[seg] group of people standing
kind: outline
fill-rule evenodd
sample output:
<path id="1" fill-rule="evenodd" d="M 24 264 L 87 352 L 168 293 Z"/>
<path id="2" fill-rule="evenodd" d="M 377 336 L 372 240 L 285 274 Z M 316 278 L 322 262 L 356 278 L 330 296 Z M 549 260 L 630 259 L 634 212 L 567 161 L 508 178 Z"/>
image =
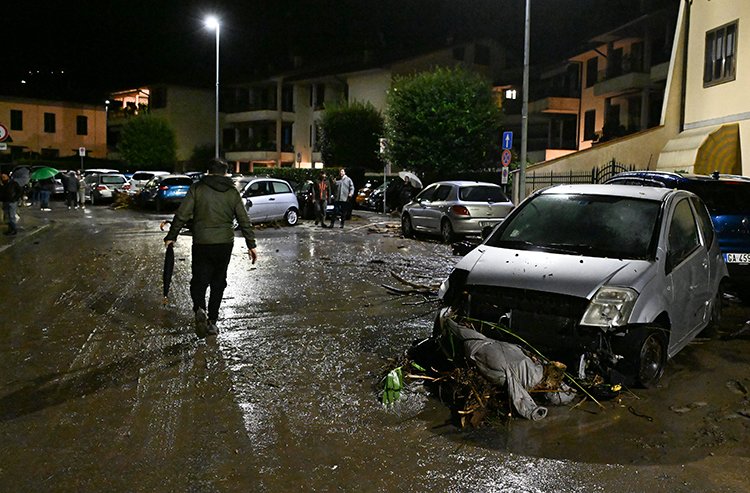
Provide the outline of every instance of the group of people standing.
<path id="1" fill-rule="evenodd" d="M 339 169 L 339 178 L 333 182 L 330 181 L 324 171 L 319 175 L 318 179 L 313 188 L 313 196 L 315 211 L 315 225 L 319 224 L 323 227 L 333 228 L 337 217 L 340 219 L 340 228 L 343 228 L 355 190 L 353 182 L 346 174 L 345 168 Z M 330 225 L 326 226 L 325 222 L 326 216 L 326 211 L 329 201 L 333 202 L 334 210 L 330 218 Z"/>

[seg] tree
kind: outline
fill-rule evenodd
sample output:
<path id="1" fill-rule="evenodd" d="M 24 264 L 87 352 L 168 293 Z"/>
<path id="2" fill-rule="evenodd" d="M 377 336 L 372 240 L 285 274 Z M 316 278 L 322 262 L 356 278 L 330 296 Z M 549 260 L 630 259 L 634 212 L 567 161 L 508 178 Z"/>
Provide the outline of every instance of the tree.
<path id="1" fill-rule="evenodd" d="M 396 78 L 388 95 L 388 108 L 386 114 L 387 154 L 393 164 L 404 169 L 409 169 L 436 177 L 448 177 L 455 173 L 486 167 L 498 162 L 498 135 L 501 113 L 493 95 L 490 83 L 479 75 L 459 68 L 451 69 L 440 68 L 433 71 Z"/>
<path id="2" fill-rule="evenodd" d="M 384 135 L 384 121 L 382 115 L 375 109 L 371 103 L 351 102 L 353 103 L 342 103 L 326 107 L 321 123 L 321 152 L 324 163 L 328 166 L 335 166 L 358 167 L 374 170 L 382 170 L 382 163 L 379 152 L 380 148 L 379 139 Z"/>
<path id="3" fill-rule="evenodd" d="M 130 118 L 123 127 L 121 138 L 118 149 L 129 166 L 145 170 L 173 170 L 176 160 L 176 141 L 174 132 L 166 120 L 146 114 Z"/>

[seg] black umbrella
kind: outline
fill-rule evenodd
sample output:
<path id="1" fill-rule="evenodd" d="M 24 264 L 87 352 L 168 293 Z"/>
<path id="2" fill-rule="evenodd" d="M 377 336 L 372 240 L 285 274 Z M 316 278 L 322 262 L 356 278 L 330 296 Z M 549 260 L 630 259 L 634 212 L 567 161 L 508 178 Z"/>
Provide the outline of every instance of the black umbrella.
<path id="1" fill-rule="evenodd" d="M 168 300 L 168 295 L 172 278 L 174 267 L 174 253 L 173 244 L 171 243 L 167 246 L 166 250 L 164 262 L 163 277 L 163 289 L 164 303 L 166 304 Z"/>

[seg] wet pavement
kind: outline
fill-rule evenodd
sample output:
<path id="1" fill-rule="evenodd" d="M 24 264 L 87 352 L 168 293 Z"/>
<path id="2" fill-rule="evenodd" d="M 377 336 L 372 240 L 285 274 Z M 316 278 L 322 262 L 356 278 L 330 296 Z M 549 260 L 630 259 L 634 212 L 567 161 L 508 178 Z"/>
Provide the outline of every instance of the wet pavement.
<path id="1" fill-rule="evenodd" d="M 431 334 L 435 304 L 427 297 L 390 295 L 381 285 L 399 286 L 391 271 L 415 283 L 430 284 L 446 277 L 456 260 L 448 247 L 433 241 L 400 239 L 395 219 L 360 211 L 344 229 L 322 229 L 307 221 L 295 227 L 257 229 L 259 262 L 251 267 L 242 239 L 235 244 L 218 337 L 199 341 L 193 333 L 188 288 L 190 273 L 190 237 L 181 237 L 176 246 L 176 266 L 169 305 L 162 305 L 161 276 L 164 249 L 158 224 L 166 215 L 97 206 L 68 212 L 55 202 L 51 213 L 21 209 L 23 231 L 14 239 L 0 238 L 0 259 L 3 269 L 0 299 L 0 486 L 7 491 L 454 491 L 589 492 L 593 491 L 748 492 L 750 404 L 748 400 L 750 348 L 749 336 L 697 341 L 672 360 L 658 389 L 630 391 L 600 409 L 588 402 L 573 408 L 551 408 L 547 419 L 534 423 L 518 419 L 468 432 L 456 429 L 445 406 L 413 384 L 396 405 L 384 409 L 376 392 L 385 369 L 414 341 Z M 750 318 L 746 305 L 731 303 L 722 326 L 724 337 Z"/>

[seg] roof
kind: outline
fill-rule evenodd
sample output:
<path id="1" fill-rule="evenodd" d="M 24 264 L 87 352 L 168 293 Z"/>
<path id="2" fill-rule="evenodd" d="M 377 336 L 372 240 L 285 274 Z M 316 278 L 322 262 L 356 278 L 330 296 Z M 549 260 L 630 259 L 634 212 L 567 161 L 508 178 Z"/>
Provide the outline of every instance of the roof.
<path id="1" fill-rule="evenodd" d="M 578 185 L 562 185 L 550 187 L 542 190 L 538 193 L 547 195 L 556 194 L 582 194 L 608 196 L 615 196 L 650 200 L 661 201 L 668 195 L 674 192 L 674 189 L 641 186 L 637 187 L 629 185 L 586 184 L 580 184 Z"/>

